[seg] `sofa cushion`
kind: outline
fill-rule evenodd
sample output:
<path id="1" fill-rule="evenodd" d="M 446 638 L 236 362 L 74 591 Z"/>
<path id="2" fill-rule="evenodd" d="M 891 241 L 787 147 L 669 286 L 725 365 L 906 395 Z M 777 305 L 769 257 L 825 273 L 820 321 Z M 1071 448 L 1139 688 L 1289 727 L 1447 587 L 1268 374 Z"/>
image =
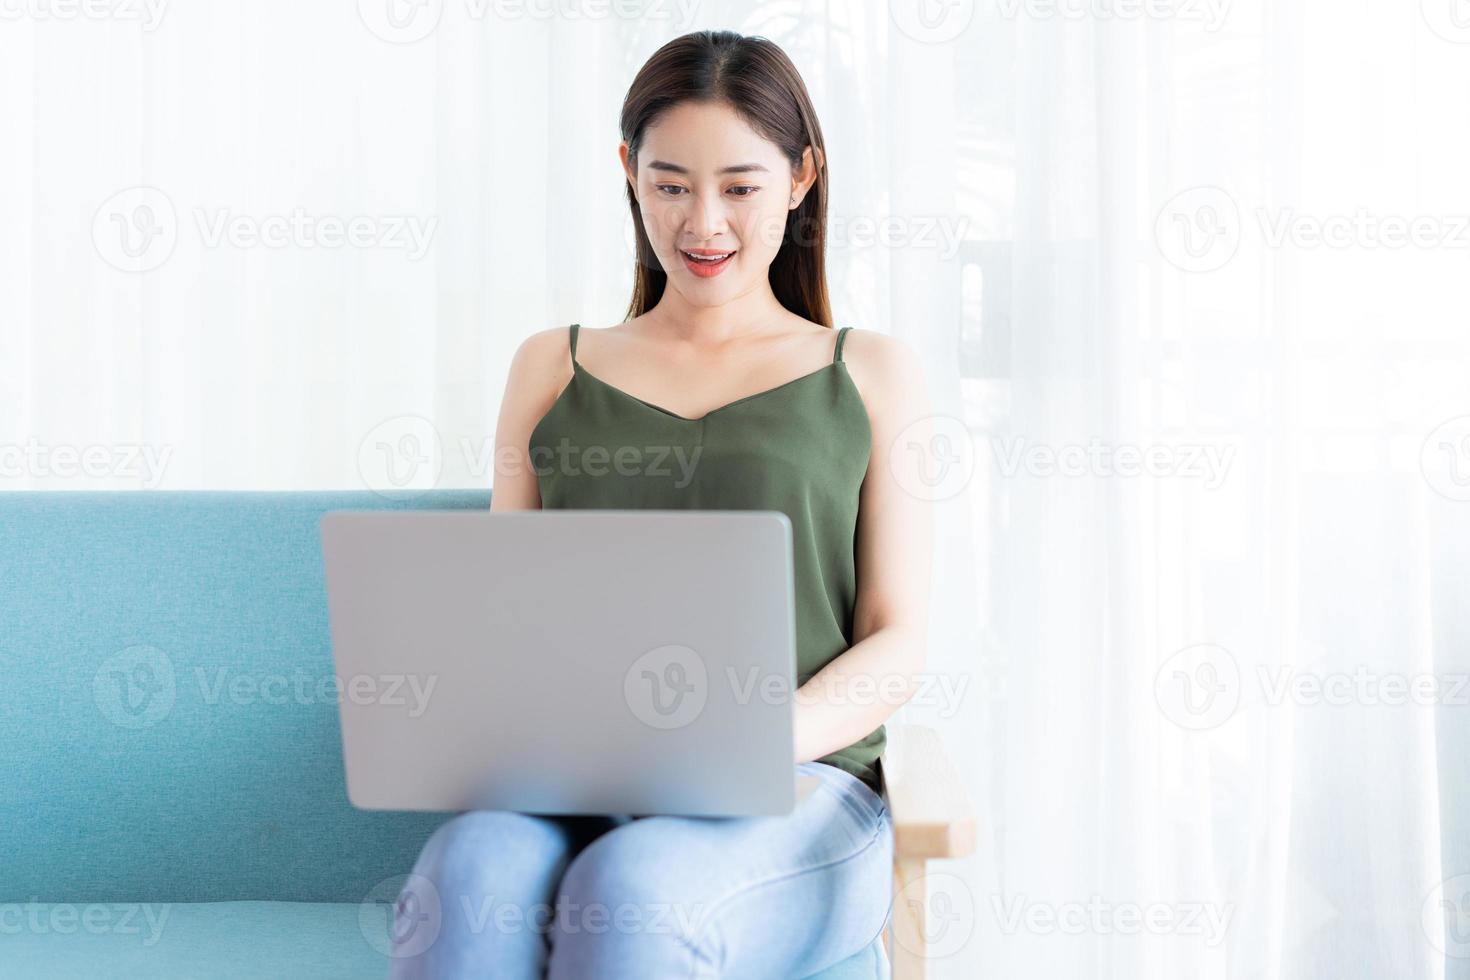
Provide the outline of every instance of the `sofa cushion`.
<path id="1" fill-rule="evenodd" d="M 194 904 L 16 904 L 0 906 L 0 975 L 25 980 L 92 980 L 99 977 L 121 980 L 356 980 L 388 976 L 387 904 L 268 902 L 225 902 Z M 887 980 L 889 973 L 880 940 L 868 948 L 817 976 L 817 980 Z"/>
<path id="2" fill-rule="evenodd" d="M 321 554 L 320 517 L 334 509 L 476 509 L 488 507 L 489 491 L 442 490 L 401 501 L 360 492 L 27 492 L 0 494 L 0 740 L 0 852 L 5 855 L 0 901 L 118 901 L 197 902 L 239 900 L 356 901 L 385 877 L 409 871 L 422 844 L 447 814 L 368 813 L 352 807 L 346 796 Z"/>

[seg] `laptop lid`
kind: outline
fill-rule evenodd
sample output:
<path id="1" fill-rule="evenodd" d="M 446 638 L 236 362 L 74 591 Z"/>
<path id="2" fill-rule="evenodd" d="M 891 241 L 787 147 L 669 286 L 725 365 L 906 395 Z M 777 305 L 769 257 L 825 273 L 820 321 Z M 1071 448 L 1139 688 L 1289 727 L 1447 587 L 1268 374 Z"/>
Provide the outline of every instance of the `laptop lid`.
<path id="1" fill-rule="evenodd" d="M 337 511 L 323 515 L 321 529 L 349 798 L 360 808 L 406 810 L 498 809 L 553 814 L 781 815 L 795 804 L 791 693 L 796 685 L 791 523 L 777 511 L 549 511 Z"/>

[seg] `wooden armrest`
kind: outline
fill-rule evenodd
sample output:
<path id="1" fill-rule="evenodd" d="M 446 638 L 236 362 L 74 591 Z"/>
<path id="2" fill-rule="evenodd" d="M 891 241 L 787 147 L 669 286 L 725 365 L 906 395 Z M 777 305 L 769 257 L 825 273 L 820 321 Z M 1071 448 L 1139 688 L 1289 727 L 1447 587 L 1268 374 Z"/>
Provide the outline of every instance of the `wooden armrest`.
<path id="1" fill-rule="evenodd" d="M 972 853 L 976 845 L 976 823 L 974 812 L 955 767 L 945 753 L 938 732 L 929 727 L 909 724 L 891 725 L 887 725 L 887 743 L 881 761 L 885 794 L 893 821 L 895 836 L 895 860 L 962 857 Z"/>

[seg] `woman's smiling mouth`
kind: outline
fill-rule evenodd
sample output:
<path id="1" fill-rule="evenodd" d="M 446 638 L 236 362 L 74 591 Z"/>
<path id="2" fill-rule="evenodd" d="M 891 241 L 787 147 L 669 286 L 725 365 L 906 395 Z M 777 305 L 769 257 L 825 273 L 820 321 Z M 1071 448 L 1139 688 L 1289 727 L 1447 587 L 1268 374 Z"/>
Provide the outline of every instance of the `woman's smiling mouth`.
<path id="1" fill-rule="evenodd" d="M 686 267 L 695 275 L 703 278 L 716 277 L 726 266 L 737 250 L 699 249 L 678 249 Z"/>

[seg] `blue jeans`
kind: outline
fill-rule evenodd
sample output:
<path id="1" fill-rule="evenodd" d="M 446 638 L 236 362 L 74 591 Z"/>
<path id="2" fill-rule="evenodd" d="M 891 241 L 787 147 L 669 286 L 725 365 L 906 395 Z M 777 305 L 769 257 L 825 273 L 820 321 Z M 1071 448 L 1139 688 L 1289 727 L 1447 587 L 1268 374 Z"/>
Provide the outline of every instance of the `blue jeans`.
<path id="1" fill-rule="evenodd" d="M 680 980 L 684 978 L 801 978 L 820 972 L 870 945 L 886 924 L 891 902 L 893 831 L 885 801 L 860 779 L 827 763 L 805 762 L 795 768 L 821 781 L 787 816 L 734 818 L 540 816 L 498 811 L 463 812 L 440 827 L 427 842 L 400 893 L 394 919 L 391 978 L 494 978 L 498 980 Z"/>

